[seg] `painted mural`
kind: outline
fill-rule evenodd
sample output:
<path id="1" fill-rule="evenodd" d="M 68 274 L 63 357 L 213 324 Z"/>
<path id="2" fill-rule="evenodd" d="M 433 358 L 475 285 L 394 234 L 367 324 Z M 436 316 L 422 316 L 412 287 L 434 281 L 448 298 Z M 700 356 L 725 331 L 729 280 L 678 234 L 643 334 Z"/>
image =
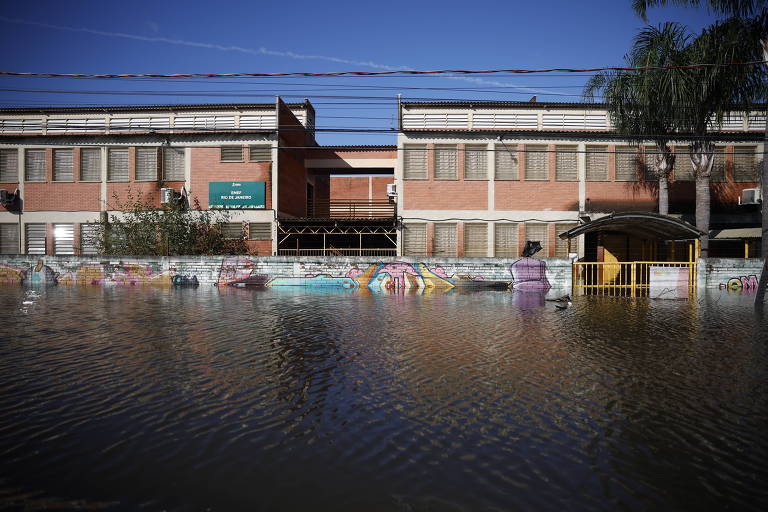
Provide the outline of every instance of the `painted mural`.
<path id="1" fill-rule="evenodd" d="M 546 262 L 540 259 L 528 258 L 522 258 L 511 265 L 510 268 L 513 278 L 512 286 L 517 290 L 526 291 L 548 291 L 551 287 L 546 275 Z"/>
<path id="2" fill-rule="evenodd" d="M 725 283 L 720 283 L 718 288 L 727 290 L 729 292 L 740 294 L 751 294 L 756 292 L 759 283 L 756 275 L 746 276 L 734 277 L 730 279 Z"/>

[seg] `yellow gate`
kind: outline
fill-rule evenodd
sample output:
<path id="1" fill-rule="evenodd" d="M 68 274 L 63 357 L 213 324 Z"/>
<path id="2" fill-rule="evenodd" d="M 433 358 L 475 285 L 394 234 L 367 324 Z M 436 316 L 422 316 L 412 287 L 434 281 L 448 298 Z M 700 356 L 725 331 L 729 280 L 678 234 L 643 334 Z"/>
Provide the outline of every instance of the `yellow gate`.
<path id="1" fill-rule="evenodd" d="M 681 295 L 684 291 L 686 296 L 691 297 L 696 293 L 697 273 L 697 262 L 670 262 L 638 261 L 636 262 L 573 262 L 573 289 L 574 295 L 586 295 L 632 297 L 645 297 L 652 296 L 652 286 L 658 282 L 663 283 L 664 288 L 661 293 L 667 290 L 671 294 Z M 664 271 L 673 268 L 687 268 L 687 276 L 684 281 L 674 281 L 674 272 Z M 669 274 L 673 275 L 671 283 Z"/>

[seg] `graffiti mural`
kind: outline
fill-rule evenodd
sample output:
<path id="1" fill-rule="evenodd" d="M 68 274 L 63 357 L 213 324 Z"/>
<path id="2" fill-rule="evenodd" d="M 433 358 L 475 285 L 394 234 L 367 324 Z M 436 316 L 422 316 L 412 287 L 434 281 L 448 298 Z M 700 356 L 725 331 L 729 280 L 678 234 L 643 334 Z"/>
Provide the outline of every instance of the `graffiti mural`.
<path id="1" fill-rule="evenodd" d="M 269 276 L 265 274 L 253 274 L 254 264 L 250 258 L 244 257 L 226 257 L 222 261 L 218 279 L 216 283 L 217 286 L 235 286 L 239 287 L 250 286 L 265 286 L 269 280 Z"/>
<path id="2" fill-rule="evenodd" d="M 21 267 L 7 264 L 0 264 L 0 284 L 19 284 L 23 282 L 26 276 L 27 270 Z"/>
<path id="3" fill-rule="evenodd" d="M 731 278 L 725 283 L 719 283 L 719 289 L 724 289 L 730 292 L 748 294 L 755 293 L 759 284 L 758 279 L 756 275 L 752 275 L 748 276 L 744 276 Z"/>
<path id="4" fill-rule="evenodd" d="M 546 262 L 540 259 L 528 258 L 522 258 L 511 265 L 509 269 L 513 277 L 512 286 L 515 290 L 528 291 L 548 291 L 551 287 L 546 275 Z"/>

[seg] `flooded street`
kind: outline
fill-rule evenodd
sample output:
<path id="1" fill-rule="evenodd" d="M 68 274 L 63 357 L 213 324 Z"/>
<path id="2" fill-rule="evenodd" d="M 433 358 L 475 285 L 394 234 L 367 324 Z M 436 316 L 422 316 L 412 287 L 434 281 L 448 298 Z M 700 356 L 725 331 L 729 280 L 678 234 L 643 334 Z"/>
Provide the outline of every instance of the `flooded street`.
<path id="1" fill-rule="evenodd" d="M 710 290 L 692 301 L 574 298 L 573 305 L 562 311 L 535 292 L 448 293 L 429 295 L 374 295 L 351 291 L 318 294 L 273 289 L 93 287 L 29 288 L 0 286 L 0 508 L 31 510 L 323 510 L 348 511 L 655 510 L 764 510 L 768 503 L 768 439 L 768 319 L 755 319 L 751 297 Z"/>

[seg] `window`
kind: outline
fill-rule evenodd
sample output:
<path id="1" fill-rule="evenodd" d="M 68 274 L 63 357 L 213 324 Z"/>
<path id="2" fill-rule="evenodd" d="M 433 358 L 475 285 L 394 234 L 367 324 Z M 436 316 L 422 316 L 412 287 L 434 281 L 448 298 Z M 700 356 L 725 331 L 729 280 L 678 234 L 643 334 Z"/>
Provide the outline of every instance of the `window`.
<path id="1" fill-rule="evenodd" d="M 83 148 L 80 152 L 80 181 L 101 181 L 101 149 L 95 148 Z"/>
<path id="2" fill-rule="evenodd" d="M 487 223 L 466 223 L 464 226 L 464 255 L 467 257 L 488 257 L 488 227 Z"/>
<path id="3" fill-rule="evenodd" d="M 517 145 L 497 145 L 495 153 L 495 180 L 519 180 L 518 156 Z"/>
<path id="4" fill-rule="evenodd" d="M 234 223 L 220 223 L 219 227 L 222 233 L 226 239 L 243 239 L 243 224 L 240 222 L 236 222 Z"/>
<path id="5" fill-rule="evenodd" d="M 469 180 L 487 180 L 487 147 L 484 145 L 465 145 L 464 158 L 465 164 L 464 179 Z"/>
<path id="6" fill-rule="evenodd" d="M 756 158 L 756 147 L 752 146 L 737 146 L 734 148 L 733 161 L 733 182 L 759 182 L 757 171 Z"/>
<path id="7" fill-rule="evenodd" d="M 560 258 L 568 258 L 568 240 L 561 239 L 558 235 L 576 227 L 577 223 L 557 223 L 555 226 L 555 257 Z M 575 252 L 576 246 L 572 244 L 572 252 Z M 572 243 L 573 244 L 577 243 L 576 242 L 575 238 Z"/>
<path id="8" fill-rule="evenodd" d="M 638 165 L 638 153 L 634 148 L 622 147 L 617 147 L 615 156 L 616 158 L 616 181 L 637 181 L 639 168 Z"/>
<path id="9" fill-rule="evenodd" d="M 455 145 L 435 145 L 435 180 L 454 180 L 458 179 L 457 155 L 457 150 Z"/>
<path id="10" fill-rule="evenodd" d="M 0 182 L 9 183 L 18 182 L 18 150 L 14 149 L 2 149 L 0 152 Z"/>
<path id="11" fill-rule="evenodd" d="M 136 153 L 136 165 L 135 178 L 139 181 L 156 181 L 158 178 L 158 148 L 137 148 Z"/>
<path id="12" fill-rule="evenodd" d="M 272 227 L 271 223 L 249 223 L 248 227 L 249 231 L 248 239 L 252 240 L 272 240 Z"/>
<path id="13" fill-rule="evenodd" d="M 675 146 L 674 151 L 675 155 L 674 172 L 674 177 L 675 181 L 694 181 L 693 170 L 689 154 L 689 148 L 686 146 Z M 653 164 L 653 160 L 649 161 Z M 650 156 L 655 157 L 655 154 Z"/>
<path id="14" fill-rule="evenodd" d="M 120 149 L 110 148 L 108 151 L 108 162 L 107 177 L 108 181 L 125 182 L 129 181 L 128 149 Z"/>
<path id="15" fill-rule="evenodd" d="M 46 254 L 46 224 L 43 223 L 25 224 L 26 252 L 28 254 Z"/>
<path id="16" fill-rule="evenodd" d="M 456 224 L 442 223 L 435 223 L 434 228 L 433 255 L 437 257 L 456 257 L 457 251 Z"/>
<path id="17" fill-rule="evenodd" d="M 19 254 L 19 228 L 18 224 L 13 224 L 10 223 L 6 224 L 0 224 L 0 254 Z"/>
<path id="18" fill-rule="evenodd" d="M 419 224 L 409 223 L 404 225 L 403 232 L 403 256 L 426 256 L 426 224 Z"/>
<path id="19" fill-rule="evenodd" d="M 163 179 L 167 181 L 185 181 L 185 153 L 184 148 L 163 148 Z"/>
<path id="20" fill-rule="evenodd" d="M 525 170 L 525 180 L 548 180 L 548 160 L 547 145 L 525 145 L 525 161 L 526 165 Z"/>
<path id="21" fill-rule="evenodd" d="M 655 160 L 659 150 L 654 146 L 645 146 L 643 149 L 643 179 L 646 181 L 659 181 L 655 171 Z M 674 167 L 677 168 L 677 162 Z M 677 173 L 676 169 L 674 173 Z"/>
<path id="22" fill-rule="evenodd" d="M 97 249 L 98 245 L 96 237 L 99 235 L 98 224 L 80 224 L 80 254 L 97 254 Z"/>
<path id="23" fill-rule="evenodd" d="M 517 223 L 496 223 L 494 229 L 495 233 L 494 240 L 494 253 L 495 257 L 515 257 L 519 256 L 518 233 L 519 228 Z"/>
<path id="24" fill-rule="evenodd" d="M 222 146 L 220 149 L 220 160 L 223 162 L 243 162 L 243 146 Z"/>
<path id="25" fill-rule="evenodd" d="M 556 181 L 578 181 L 578 176 L 577 158 L 578 152 L 578 146 L 571 146 L 559 145 L 555 147 L 556 151 Z"/>
<path id="26" fill-rule="evenodd" d="M 405 145 L 403 155 L 404 175 L 404 179 L 427 179 L 427 156 L 426 145 Z"/>
<path id="27" fill-rule="evenodd" d="M 710 180 L 716 182 L 722 182 L 726 181 L 725 174 L 726 163 L 725 158 L 725 147 L 715 147 L 714 154 L 714 160 L 711 172 Z"/>
<path id="28" fill-rule="evenodd" d="M 74 181 L 73 166 L 73 153 L 72 149 L 53 149 L 53 181 Z"/>
<path id="29" fill-rule="evenodd" d="M 525 223 L 525 241 L 537 241 L 541 243 L 542 250 L 536 253 L 533 257 L 538 258 L 545 258 L 549 256 L 549 248 L 548 225 L 541 223 Z"/>
<path id="30" fill-rule="evenodd" d="M 29 149 L 25 151 L 25 181 L 36 182 L 42 182 L 46 180 L 45 157 L 45 149 Z"/>
<path id="31" fill-rule="evenodd" d="M 586 146 L 586 181 L 608 181 L 608 146 Z"/>
<path id="32" fill-rule="evenodd" d="M 53 224 L 53 231 L 54 253 L 57 254 L 70 255 L 74 254 L 74 224 Z"/>
<path id="33" fill-rule="evenodd" d="M 271 147 L 268 145 L 252 145 L 249 149 L 249 160 L 252 162 L 269 162 L 272 160 L 271 151 Z"/>

